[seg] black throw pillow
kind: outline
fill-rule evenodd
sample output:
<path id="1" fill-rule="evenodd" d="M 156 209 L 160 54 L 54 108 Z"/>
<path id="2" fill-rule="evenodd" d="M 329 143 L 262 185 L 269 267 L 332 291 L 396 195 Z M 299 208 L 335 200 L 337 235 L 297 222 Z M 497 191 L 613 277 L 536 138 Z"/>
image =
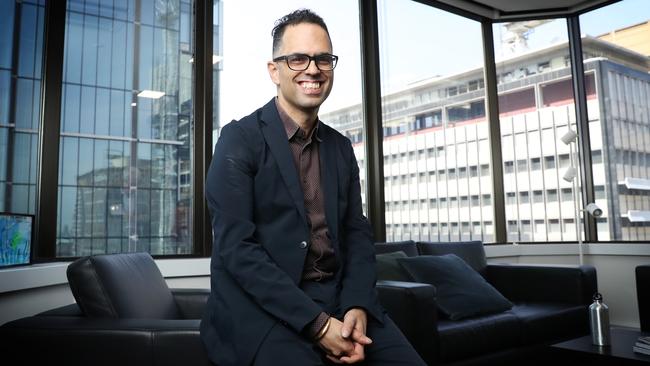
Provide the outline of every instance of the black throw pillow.
<path id="1" fill-rule="evenodd" d="M 452 320 L 457 320 L 478 315 L 496 313 L 508 310 L 512 307 L 512 303 L 502 295 L 493 287 L 478 273 L 459 257 L 453 254 L 448 254 L 437 256 L 430 256 L 426 255 L 415 257 L 397 259 L 399 263 L 416 282 L 427 283 L 437 288 L 437 304 L 440 310 Z"/>
<path id="2" fill-rule="evenodd" d="M 376 254 L 377 276 L 378 280 L 404 281 L 408 282 L 412 281 L 407 272 L 402 268 L 398 262 L 398 259 L 403 258 L 408 258 L 408 256 L 402 251 L 393 252 L 380 254 Z"/>

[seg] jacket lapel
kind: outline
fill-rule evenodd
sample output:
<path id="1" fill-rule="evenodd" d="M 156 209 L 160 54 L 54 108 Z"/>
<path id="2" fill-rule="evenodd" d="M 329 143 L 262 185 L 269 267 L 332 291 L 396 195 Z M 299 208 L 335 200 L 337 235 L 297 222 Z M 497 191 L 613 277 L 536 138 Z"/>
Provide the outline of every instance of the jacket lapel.
<path id="1" fill-rule="evenodd" d="M 338 238 L 338 216 L 337 212 L 338 194 L 338 174 L 336 154 L 337 149 L 336 140 L 329 132 L 327 127 L 321 122 L 319 129 L 319 136 L 322 141 L 319 149 L 321 177 L 321 183 L 324 195 L 324 202 L 326 218 L 330 235 L 334 238 Z"/>
<path id="2" fill-rule="evenodd" d="M 303 221 L 307 224 L 303 195 L 298 176 L 293 160 L 289 146 L 287 135 L 279 116 L 274 99 L 273 99 L 263 107 L 261 119 L 261 129 L 267 144 L 278 166 L 281 175 L 298 210 Z"/>

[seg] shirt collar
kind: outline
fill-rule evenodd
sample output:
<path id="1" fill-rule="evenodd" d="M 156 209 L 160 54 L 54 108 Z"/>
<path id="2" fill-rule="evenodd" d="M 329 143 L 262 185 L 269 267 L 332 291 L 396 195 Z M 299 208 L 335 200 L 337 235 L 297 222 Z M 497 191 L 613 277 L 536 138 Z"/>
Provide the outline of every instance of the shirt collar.
<path id="1" fill-rule="evenodd" d="M 275 99 L 275 104 L 287 135 L 288 140 L 291 140 L 300 130 L 299 126 L 284 110 L 279 103 L 277 97 Z M 312 135 L 304 138 L 307 139 L 314 137 L 318 142 L 322 142 L 319 132 L 320 122 L 317 118 L 316 124 L 311 133 Z"/>

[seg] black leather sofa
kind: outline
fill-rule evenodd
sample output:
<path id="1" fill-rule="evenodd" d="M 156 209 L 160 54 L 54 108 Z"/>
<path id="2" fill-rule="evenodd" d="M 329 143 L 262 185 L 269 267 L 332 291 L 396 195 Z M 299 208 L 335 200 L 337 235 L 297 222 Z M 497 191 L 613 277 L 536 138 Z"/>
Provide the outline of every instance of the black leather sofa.
<path id="1" fill-rule="evenodd" d="M 151 256 L 145 253 L 131 253 L 80 258 L 68 267 L 68 278 L 76 303 L 39 314 L 9 322 L 0 327 L 0 343 L 4 360 L 12 360 L 17 365 L 160 365 L 211 365 L 199 336 L 200 319 L 210 290 L 202 289 L 169 289 Z"/>
<path id="2" fill-rule="evenodd" d="M 510 310 L 494 314 L 484 315 L 453 321 L 438 313 L 436 303 L 436 288 L 428 284 L 382 280 L 377 284 L 382 305 L 428 364 L 461 365 L 485 364 L 490 365 L 513 364 L 534 364 L 532 357 L 542 355 L 547 345 L 579 336 L 589 334 L 588 307 L 597 288 L 596 270 L 590 266 L 557 266 L 510 264 L 487 264 L 484 248 L 481 242 L 450 243 L 430 243 L 408 241 L 396 243 L 377 243 L 376 254 L 403 251 L 407 256 L 455 254 L 467 263 L 514 305 Z"/>

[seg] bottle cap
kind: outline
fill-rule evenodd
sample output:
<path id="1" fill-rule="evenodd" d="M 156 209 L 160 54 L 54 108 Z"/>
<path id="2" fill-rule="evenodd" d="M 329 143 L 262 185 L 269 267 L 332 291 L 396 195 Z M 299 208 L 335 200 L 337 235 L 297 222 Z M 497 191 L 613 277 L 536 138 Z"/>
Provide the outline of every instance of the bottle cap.
<path id="1" fill-rule="evenodd" d="M 599 293 L 595 293 L 593 296 L 593 301 L 602 301 L 602 299 L 603 299 L 601 294 Z"/>

